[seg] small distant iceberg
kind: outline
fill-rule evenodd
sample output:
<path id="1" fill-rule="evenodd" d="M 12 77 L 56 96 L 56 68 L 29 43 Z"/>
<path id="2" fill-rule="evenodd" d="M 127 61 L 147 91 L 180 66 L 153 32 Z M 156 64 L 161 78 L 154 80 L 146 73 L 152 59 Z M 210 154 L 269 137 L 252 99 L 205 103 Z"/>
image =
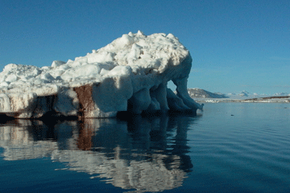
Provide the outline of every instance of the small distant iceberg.
<path id="1" fill-rule="evenodd" d="M 189 110 L 194 112 L 198 109 L 202 109 L 202 105 L 198 104 L 188 95 L 187 88 L 187 82 L 192 64 L 192 59 L 190 53 L 179 41 L 174 35 L 170 34 L 158 33 L 147 36 L 140 31 L 137 33 L 131 33 L 123 35 L 104 47 L 93 51 L 85 56 L 75 58 L 66 62 L 60 61 L 53 61 L 51 66 L 38 67 L 29 65 L 11 64 L 6 65 L 0 75 L 0 114 L 15 118 L 39 118 L 47 116 L 64 117 L 78 117 L 87 118 L 110 117 L 116 116 L 118 112 L 130 112 L 136 114 L 140 114 L 144 112 L 151 113 L 158 111 L 165 112 L 169 110 L 178 111 L 187 111 Z M 168 81 L 172 81 L 176 86 L 176 93 L 167 88 Z"/>

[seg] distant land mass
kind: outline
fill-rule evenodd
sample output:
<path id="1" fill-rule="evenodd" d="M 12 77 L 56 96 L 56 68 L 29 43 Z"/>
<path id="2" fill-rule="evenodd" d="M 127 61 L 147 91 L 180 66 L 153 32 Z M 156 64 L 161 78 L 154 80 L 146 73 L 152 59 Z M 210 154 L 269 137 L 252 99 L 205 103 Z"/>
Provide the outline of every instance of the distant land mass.
<path id="1" fill-rule="evenodd" d="M 193 98 L 227 98 L 229 97 L 224 94 L 220 93 L 214 93 L 207 91 L 203 89 L 195 88 L 189 88 L 188 91 L 189 95 Z"/>
<path id="2" fill-rule="evenodd" d="M 259 94 L 255 93 L 252 94 L 247 91 L 243 91 L 239 93 L 230 93 L 226 94 L 220 93 L 213 93 L 209 91 L 203 89 L 195 88 L 188 88 L 188 94 L 196 101 L 200 103 L 210 103 L 231 102 L 252 102 L 273 103 L 290 103 L 290 94 L 286 93 L 276 93 L 272 95 Z"/>

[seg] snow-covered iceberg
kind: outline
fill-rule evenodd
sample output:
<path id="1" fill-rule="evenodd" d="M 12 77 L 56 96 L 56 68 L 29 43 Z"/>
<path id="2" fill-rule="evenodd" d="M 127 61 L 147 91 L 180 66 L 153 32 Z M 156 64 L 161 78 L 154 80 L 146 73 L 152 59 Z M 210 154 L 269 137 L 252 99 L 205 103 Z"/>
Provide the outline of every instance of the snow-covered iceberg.
<path id="1" fill-rule="evenodd" d="M 98 50 L 94 50 L 85 56 L 75 58 L 75 60 L 61 61 L 53 61 L 52 65 L 39 68 L 35 66 L 10 64 L 6 65 L 0 75 L 0 113 L 9 116 L 17 118 L 39 118 L 46 115 L 63 116 L 77 116 L 86 118 L 101 117 L 114 117 L 118 112 L 127 111 L 138 114 L 145 112 L 150 112 L 174 110 L 180 111 L 189 110 L 195 111 L 203 107 L 194 101 L 187 93 L 187 81 L 190 71 L 192 63 L 192 59 L 189 52 L 179 41 L 174 35 L 160 33 L 147 36 L 139 31 L 135 34 L 131 33 L 123 35 L 106 46 Z M 168 81 L 172 81 L 176 86 L 176 94 L 167 87 Z"/>

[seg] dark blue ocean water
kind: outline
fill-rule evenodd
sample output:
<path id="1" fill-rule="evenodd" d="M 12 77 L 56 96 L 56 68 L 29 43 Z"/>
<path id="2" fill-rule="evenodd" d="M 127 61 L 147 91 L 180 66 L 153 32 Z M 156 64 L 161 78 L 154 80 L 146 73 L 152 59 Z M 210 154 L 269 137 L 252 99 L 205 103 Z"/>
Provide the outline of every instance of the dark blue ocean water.
<path id="1" fill-rule="evenodd" d="M 177 115 L 154 117 L 145 117 L 137 116 L 127 121 L 122 121 L 114 119 L 90 119 L 80 122 L 74 121 L 52 122 L 45 123 L 38 121 L 21 120 L 8 122 L 0 125 L 0 192 L 131 192 L 229 192 L 290 192 L 290 104 L 280 103 L 219 103 L 217 104 L 206 104 L 202 113 L 197 116 L 185 115 Z"/>

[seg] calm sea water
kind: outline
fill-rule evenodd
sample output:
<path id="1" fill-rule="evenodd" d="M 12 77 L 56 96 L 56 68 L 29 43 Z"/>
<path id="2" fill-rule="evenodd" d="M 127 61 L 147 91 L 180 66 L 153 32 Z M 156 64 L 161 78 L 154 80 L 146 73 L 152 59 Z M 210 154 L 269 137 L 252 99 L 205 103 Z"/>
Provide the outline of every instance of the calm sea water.
<path id="1" fill-rule="evenodd" d="M 203 113 L 197 116 L 183 115 L 178 115 L 144 118 L 137 116 L 128 121 L 122 121 L 114 119 L 91 119 L 81 122 L 73 121 L 44 123 L 37 121 L 22 120 L 10 122 L 0 125 L 0 192 L 146 192 L 290 192 L 290 104 L 232 103 L 220 103 L 218 104 L 206 104 Z"/>

